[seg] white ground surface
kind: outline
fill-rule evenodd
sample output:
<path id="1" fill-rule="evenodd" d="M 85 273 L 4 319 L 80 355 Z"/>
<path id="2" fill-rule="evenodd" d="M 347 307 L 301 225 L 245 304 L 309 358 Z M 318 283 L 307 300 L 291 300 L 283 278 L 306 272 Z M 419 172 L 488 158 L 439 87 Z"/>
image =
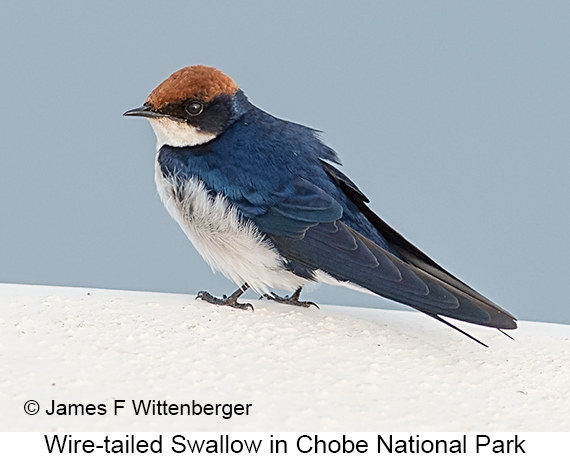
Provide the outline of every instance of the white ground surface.
<path id="1" fill-rule="evenodd" d="M 254 302 L 255 313 L 213 306 L 184 295 L 0 284 L 0 431 L 346 431 L 570 431 L 570 326 L 521 321 L 512 341 L 492 329 L 461 325 L 491 346 L 487 349 L 419 313 L 326 306 L 316 309 L 298 309 L 269 302 Z M 213 416 L 135 416 L 130 407 L 130 400 L 164 400 L 170 403 L 252 403 L 250 414 L 226 420 Z M 107 415 L 49 416 L 44 410 L 54 403 L 105 404 Z M 40 402 L 40 413 L 31 417 L 24 413 L 24 402 L 32 399 Z M 113 415 L 114 399 L 127 399 L 127 409 Z"/>

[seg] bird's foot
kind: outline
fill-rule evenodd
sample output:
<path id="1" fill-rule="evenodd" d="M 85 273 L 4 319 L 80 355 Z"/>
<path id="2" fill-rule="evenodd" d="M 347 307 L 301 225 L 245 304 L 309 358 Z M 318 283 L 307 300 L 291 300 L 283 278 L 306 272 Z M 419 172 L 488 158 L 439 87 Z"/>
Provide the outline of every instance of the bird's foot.
<path id="1" fill-rule="evenodd" d="M 222 298 L 215 297 L 206 291 L 199 291 L 195 299 L 200 299 L 212 304 L 220 305 L 225 306 L 229 306 L 233 308 L 245 310 L 250 309 L 254 312 L 254 307 L 249 303 L 240 303 L 236 300 L 243 294 L 244 290 L 241 288 L 228 297 L 224 294 Z"/>
<path id="2" fill-rule="evenodd" d="M 308 308 L 311 306 L 315 306 L 318 309 L 320 309 L 316 303 L 309 301 L 299 301 L 300 293 L 302 288 L 300 286 L 291 296 L 281 297 L 273 292 L 269 294 L 265 294 L 260 298 L 263 298 L 274 301 L 279 303 L 286 304 Z"/>

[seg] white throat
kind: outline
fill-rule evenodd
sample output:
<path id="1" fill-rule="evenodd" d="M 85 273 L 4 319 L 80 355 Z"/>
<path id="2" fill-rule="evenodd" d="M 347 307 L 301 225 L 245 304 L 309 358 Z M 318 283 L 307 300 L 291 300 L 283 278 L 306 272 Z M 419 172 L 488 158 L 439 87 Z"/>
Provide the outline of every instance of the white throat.
<path id="1" fill-rule="evenodd" d="M 194 146 L 205 143 L 215 138 L 215 134 L 202 132 L 197 128 L 186 123 L 173 120 L 165 117 L 148 119 L 154 131 L 157 138 L 157 151 L 164 145 L 176 147 L 181 147 Z"/>

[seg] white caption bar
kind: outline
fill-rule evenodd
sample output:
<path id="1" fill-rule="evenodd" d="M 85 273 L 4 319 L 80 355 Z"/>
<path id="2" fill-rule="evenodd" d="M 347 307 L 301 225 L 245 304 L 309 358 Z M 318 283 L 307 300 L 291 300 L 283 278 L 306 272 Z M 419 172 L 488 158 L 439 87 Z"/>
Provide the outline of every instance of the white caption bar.
<path id="1" fill-rule="evenodd" d="M 364 433 L 298 432 L 214 432 L 145 433 L 95 432 L 61 433 L 45 432 L 2 432 L 0 436 L 0 455 L 32 455 L 36 456 L 57 455 L 162 455 L 168 456 L 193 455 L 285 455 L 292 456 L 349 454 L 354 455 L 448 455 L 483 456 L 500 455 L 555 456 L 570 455 L 570 433 L 527 432 L 413 433 L 368 432 Z"/>

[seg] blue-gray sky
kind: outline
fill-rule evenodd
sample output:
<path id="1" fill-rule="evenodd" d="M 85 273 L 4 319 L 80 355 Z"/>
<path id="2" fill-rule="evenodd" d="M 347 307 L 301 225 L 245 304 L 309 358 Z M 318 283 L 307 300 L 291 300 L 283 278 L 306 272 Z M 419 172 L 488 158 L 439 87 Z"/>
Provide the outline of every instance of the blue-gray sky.
<path id="1" fill-rule="evenodd" d="M 115 288 L 194 293 L 203 288 L 217 294 L 232 292 L 235 286 L 218 273 L 214 276 L 158 201 L 153 180 L 155 138 L 147 121 L 120 117 L 125 110 L 139 106 L 154 87 L 175 70 L 195 63 L 215 66 L 231 76 L 257 106 L 277 116 L 323 130 L 323 137 L 343 158 L 345 172 L 361 187 L 380 216 L 444 267 L 522 319 L 570 323 L 570 301 L 567 296 L 570 222 L 570 2 L 423 1 L 359 2 L 297 1 L 278 2 L 113 1 L 53 1 L 2 2 L 0 6 L 0 78 L 2 146 L 0 177 L 0 282 Z M 388 300 L 326 286 L 304 296 L 315 301 L 341 304 L 394 307 Z"/>

